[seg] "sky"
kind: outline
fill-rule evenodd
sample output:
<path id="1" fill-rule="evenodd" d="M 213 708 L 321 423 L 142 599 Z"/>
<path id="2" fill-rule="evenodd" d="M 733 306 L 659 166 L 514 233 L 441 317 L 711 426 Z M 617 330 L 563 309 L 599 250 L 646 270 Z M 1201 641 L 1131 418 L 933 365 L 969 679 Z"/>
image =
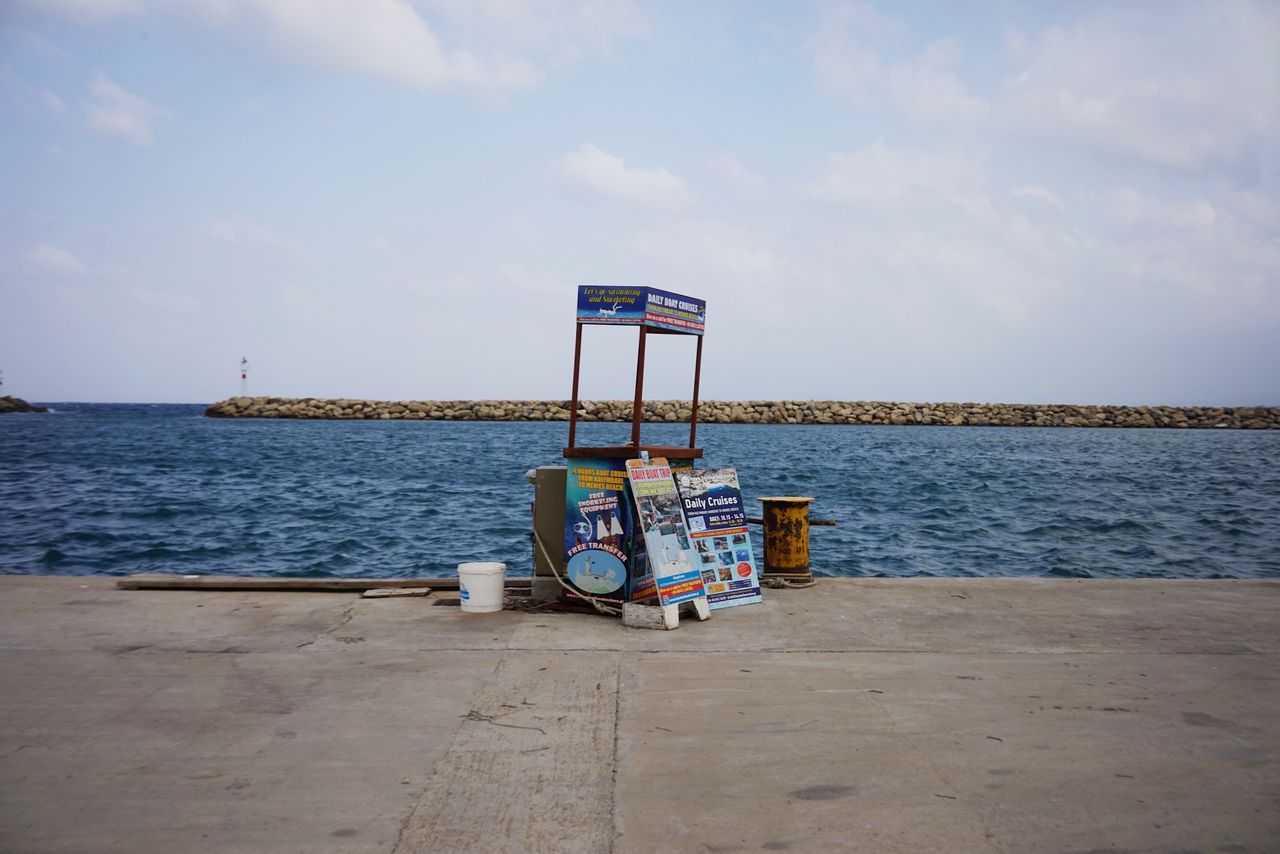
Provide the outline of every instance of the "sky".
<path id="1" fill-rule="evenodd" d="M 5 392 L 38 401 L 210 402 L 238 394 L 240 358 L 248 358 L 250 394 L 391 399 L 566 399 L 570 394 L 577 285 L 648 285 L 707 300 L 702 398 L 1280 406 L 1280 3 L 1082 2 L 898 3 L 558 0 L 0 0 L 0 360 Z M 634 386 L 635 329 L 585 329 L 582 396 L 629 399 Z M 664 335 L 650 340 L 646 398 L 690 397 L 694 340 Z"/>

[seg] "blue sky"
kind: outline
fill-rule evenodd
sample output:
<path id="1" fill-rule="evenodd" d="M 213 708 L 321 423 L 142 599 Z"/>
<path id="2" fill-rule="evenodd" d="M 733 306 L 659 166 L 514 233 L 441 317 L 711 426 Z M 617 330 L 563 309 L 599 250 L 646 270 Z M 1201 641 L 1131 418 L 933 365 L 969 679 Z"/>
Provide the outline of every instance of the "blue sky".
<path id="1" fill-rule="evenodd" d="M 249 357 L 254 394 L 396 398 L 568 397 L 576 284 L 647 284 L 708 299 L 704 397 L 1102 403 L 1280 404 L 1280 58 L 1280 7 L 1273 3 L 631 3 L 624 0 L 11 0 L 0 4 L 0 352 L 6 392 L 37 400 L 212 401 L 237 393 L 239 357 Z M 589 328 L 583 391 L 587 397 L 629 397 L 635 334 Z M 665 337 L 650 348 L 649 397 L 688 397 L 692 341 Z"/>

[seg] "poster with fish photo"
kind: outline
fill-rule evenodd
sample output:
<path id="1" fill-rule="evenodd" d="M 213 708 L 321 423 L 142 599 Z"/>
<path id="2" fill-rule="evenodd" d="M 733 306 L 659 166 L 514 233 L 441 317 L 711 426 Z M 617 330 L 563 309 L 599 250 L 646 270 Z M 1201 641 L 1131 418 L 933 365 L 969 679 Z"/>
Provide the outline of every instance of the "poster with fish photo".
<path id="1" fill-rule="evenodd" d="M 565 562 L 567 580 L 574 590 L 614 605 L 651 598 L 657 593 L 643 553 L 643 541 L 637 536 L 632 507 L 626 490 L 627 474 L 623 460 L 612 459 L 575 459 L 570 462 L 566 473 Z M 565 590 L 562 598 L 569 602 L 583 598 Z"/>
<path id="2" fill-rule="evenodd" d="M 714 609 L 762 602 L 761 588 L 736 469 L 681 470 L 675 473 L 675 479 L 697 560 L 696 564 L 706 585 L 709 605 Z"/>
<path id="3" fill-rule="evenodd" d="M 649 565 L 656 581 L 659 600 L 664 607 L 706 596 L 702 575 L 695 563 L 694 554 L 685 524 L 671 469 L 662 457 L 648 461 L 636 459 L 626 461 L 627 471 L 641 529 L 645 539 Z"/>

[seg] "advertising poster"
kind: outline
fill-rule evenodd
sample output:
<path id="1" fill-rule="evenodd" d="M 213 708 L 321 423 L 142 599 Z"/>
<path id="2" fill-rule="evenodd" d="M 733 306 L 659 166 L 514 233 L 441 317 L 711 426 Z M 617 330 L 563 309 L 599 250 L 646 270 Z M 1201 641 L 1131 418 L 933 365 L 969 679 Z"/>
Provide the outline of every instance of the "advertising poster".
<path id="1" fill-rule="evenodd" d="M 645 296 L 645 288 L 633 286 L 597 285 L 583 285 L 578 288 L 577 319 L 581 323 L 604 324 L 639 325 L 644 321 L 646 303 Z"/>
<path id="2" fill-rule="evenodd" d="M 649 564 L 655 578 L 660 603 L 666 606 L 706 596 L 701 576 L 693 561 L 693 555 L 671 469 L 664 458 L 656 458 L 648 462 L 641 460 L 628 460 L 626 464 L 639 521 L 645 539 Z"/>
<path id="3" fill-rule="evenodd" d="M 707 590 L 709 606 L 713 609 L 762 602 L 761 588 L 736 470 L 732 468 L 678 471 L 675 477 L 699 571 Z"/>
<path id="4" fill-rule="evenodd" d="M 609 285 L 581 285 L 578 290 L 576 318 L 579 323 L 613 325 L 642 325 L 701 336 L 704 330 L 706 305 L 704 300 L 649 287 Z"/>
<path id="5" fill-rule="evenodd" d="M 702 335 L 705 327 L 705 301 L 653 288 L 646 288 L 644 321 L 647 325 L 681 332 Z"/>
<path id="6" fill-rule="evenodd" d="M 638 555 L 635 548 L 640 538 L 634 536 L 634 518 L 626 490 L 627 472 L 623 460 L 599 459 L 577 459 L 568 462 L 566 484 L 565 547 L 567 581 L 577 590 L 617 606 L 631 600 L 652 597 L 656 592 L 642 549 Z M 575 599 L 572 593 L 565 591 L 564 598 L 568 601 Z"/>

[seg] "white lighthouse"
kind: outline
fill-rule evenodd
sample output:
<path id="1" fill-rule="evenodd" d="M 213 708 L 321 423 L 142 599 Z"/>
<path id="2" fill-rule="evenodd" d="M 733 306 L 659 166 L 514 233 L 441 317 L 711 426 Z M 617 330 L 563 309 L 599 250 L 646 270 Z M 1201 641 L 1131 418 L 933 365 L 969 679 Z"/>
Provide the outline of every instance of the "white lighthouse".
<path id="1" fill-rule="evenodd" d="M 249 364 L 246 358 L 242 356 L 240 364 L 240 397 L 248 396 L 248 388 L 247 377 L 249 369 Z"/>

